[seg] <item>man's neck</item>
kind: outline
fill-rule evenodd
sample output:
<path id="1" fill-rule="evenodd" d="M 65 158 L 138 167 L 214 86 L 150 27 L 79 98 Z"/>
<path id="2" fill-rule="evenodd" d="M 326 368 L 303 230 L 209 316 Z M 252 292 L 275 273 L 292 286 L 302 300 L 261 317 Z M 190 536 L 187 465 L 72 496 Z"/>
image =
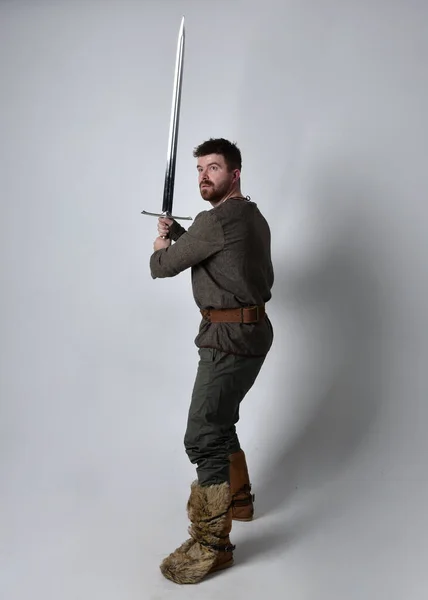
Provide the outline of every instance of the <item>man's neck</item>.
<path id="1" fill-rule="evenodd" d="M 218 206 L 226 201 L 231 198 L 236 198 L 245 199 L 240 190 L 235 188 L 226 194 L 223 198 L 216 202 L 210 202 L 213 207 L 217 207 Z"/>

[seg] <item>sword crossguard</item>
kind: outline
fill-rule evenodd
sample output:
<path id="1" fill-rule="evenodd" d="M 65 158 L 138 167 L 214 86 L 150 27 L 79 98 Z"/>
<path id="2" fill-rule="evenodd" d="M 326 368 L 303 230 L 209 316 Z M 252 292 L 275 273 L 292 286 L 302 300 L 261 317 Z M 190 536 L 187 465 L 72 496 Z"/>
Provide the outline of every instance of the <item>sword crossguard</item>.
<path id="1" fill-rule="evenodd" d="M 162 213 L 151 213 L 153 212 L 142 211 L 141 215 L 142 214 L 150 216 L 154 216 L 176 220 L 193 220 L 192 217 L 188 216 L 178 216 L 172 215 L 166 212 Z"/>
<path id="2" fill-rule="evenodd" d="M 192 217 L 186 217 L 176 216 L 172 215 L 167 212 L 161 213 L 155 213 L 144 211 L 143 210 L 141 214 L 142 214 L 150 216 L 154 216 L 158 217 L 167 218 L 175 220 L 193 220 Z M 159 236 L 166 240 L 168 236 Z"/>

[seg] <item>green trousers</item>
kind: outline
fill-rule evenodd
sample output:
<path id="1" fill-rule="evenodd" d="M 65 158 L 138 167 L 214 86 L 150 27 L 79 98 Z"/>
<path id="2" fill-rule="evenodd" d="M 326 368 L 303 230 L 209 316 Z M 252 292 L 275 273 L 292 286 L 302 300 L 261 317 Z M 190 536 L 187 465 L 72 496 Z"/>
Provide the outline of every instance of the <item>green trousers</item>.
<path id="1" fill-rule="evenodd" d="M 266 357 L 248 357 L 229 354 L 210 348 L 200 348 L 198 368 L 193 390 L 184 440 L 185 449 L 191 463 L 197 465 L 197 474 L 200 485 L 209 485 L 229 481 L 229 455 L 241 449 L 235 426 L 239 419 L 239 410 L 241 402 L 254 383 L 264 362 Z"/>

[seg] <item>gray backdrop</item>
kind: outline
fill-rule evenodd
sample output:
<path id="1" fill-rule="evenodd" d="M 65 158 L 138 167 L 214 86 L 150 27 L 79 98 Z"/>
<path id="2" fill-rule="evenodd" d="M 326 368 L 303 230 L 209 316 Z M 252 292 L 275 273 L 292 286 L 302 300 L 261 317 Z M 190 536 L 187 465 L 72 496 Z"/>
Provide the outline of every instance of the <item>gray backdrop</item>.
<path id="1" fill-rule="evenodd" d="M 428 5 L 421 1 L 181 1 L 4 1 L 0 3 L 1 108 L 0 312 L 0 596 L 15 600 L 124 600 L 172 598 L 289 598 L 293 600 L 425 600 L 427 596 L 427 339 L 427 206 Z M 197 359 L 193 342 L 200 318 L 192 299 L 189 271 L 172 280 L 152 281 L 148 267 L 157 221 L 139 213 L 161 207 L 177 35 L 182 14 L 186 15 L 186 49 L 175 203 L 177 212 L 194 215 L 206 208 L 198 194 L 193 147 L 210 136 L 223 136 L 238 142 L 243 154 L 243 191 L 255 200 L 271 224 L 276 282 L 268 311 L 275 328 L 275 342 L 263 372 L 242 407 L 239 433 L 249 461 L 256 499 L 257 521 L 233 525 L 232 540 L 237 544 L 236 567 L 196 587 L 180 589 L 160 576 L 159 561 L 187 538 L 185 506 L 194 471 L 186 458 L 182 441 Z"/>

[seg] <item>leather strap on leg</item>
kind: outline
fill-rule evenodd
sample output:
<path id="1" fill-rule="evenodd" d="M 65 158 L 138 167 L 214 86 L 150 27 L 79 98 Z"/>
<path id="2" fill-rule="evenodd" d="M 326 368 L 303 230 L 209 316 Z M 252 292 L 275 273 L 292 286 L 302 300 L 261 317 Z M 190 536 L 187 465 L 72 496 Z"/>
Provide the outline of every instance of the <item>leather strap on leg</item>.
<path id="1" fill-rule="evenodd" d="M 232 505 L 235 507 L 241 507 L 249 505 L 255 501 L 255 494 L 251 494 L 251 486 L 245 485 L 237 491 L 234 495 L 232 501 Z"/>
<path id="2" fill-rule="evenodd" d="M 202 545 L 206 547 L 208 547 L 214 550 L 222 552 L 233 552 L 236 548 L 236 546 L 232 544 L 223 545 L 209 544 L 205 542 L 198 540 L 198 542 Z"/>

